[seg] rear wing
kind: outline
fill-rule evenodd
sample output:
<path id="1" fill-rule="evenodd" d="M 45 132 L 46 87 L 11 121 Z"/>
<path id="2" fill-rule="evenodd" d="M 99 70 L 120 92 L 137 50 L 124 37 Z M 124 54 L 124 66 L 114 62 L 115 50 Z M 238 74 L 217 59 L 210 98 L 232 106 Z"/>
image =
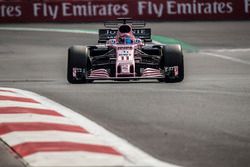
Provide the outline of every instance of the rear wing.
<path id="1" fill-rule="evenodd" d="M 113 21 L 106 21 L 104 22 L 104 26 L 108 28 L 117 28 L 121 25 L 125 24 L 129 24 L 132 28 L 141 28 L 146 26 L 146 24 L 144 21 L 134 20 L 130 19 L 132 18 L 118 18 L 117 20 Z"/>
<path id="2" fill-rule="evenodd" d="M 120 25 L 124 24 L 128 24 L 133 28 L 141 28 L 146 26 L 146 23 L 143 21 L 136 21 L 126 18 L 122 19 L 124 18 L 120 18 L 114 21 L 108 21 L 104 22 L 104 26 L 108 28 L 116 28 L 120 27 Z"/>
<path id="3" fill-rule="evenodd" d="M 151 37 L 151 29 L 149 28 L 135 28 L 133 29 L 132 30 L 133 34 L 135 37 L 140 39 L 144 41 L 145 42 L 152 42 Z M 106 43 L 106 41 L 110 39 L 114 39 L 115 38 L 118 31 L 118 29 L 99 29 L 99 38 L 98 43 Z"/>

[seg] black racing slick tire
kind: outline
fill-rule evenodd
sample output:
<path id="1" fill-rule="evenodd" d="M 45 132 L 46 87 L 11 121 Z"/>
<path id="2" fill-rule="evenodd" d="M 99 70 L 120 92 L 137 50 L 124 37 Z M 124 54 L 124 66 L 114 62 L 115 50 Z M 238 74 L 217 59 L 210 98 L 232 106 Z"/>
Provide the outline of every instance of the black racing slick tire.
<path id="1" fill-rule="evenodd" d="M 68 49 L 68 58 L 67 75 L 67 79 L 69 83 L 75 84 L 82 83 L 86 83 L 87 81 L 86 76 L 87 78 L 87 74 L 90 69 L 89 52 L 89 51 L 88 47 L 84 46 L 73 46 Z"/>
<path id="2" fill-rule="evenodd" d="M 184 61 L 183 56 L 182 49 L 180 45 L 166 45 L 162 47 L 162 54 L 161 67 L 164 71 L 164 79 L 159 81 L 163 81 L 167 83 L 174 83 L 183 81 L 184 77 Z M 172 68 L 174 67 L 178 67 L 178 75 L 176 76 L 171 76 L 169 73 L 168 69 Z"/>

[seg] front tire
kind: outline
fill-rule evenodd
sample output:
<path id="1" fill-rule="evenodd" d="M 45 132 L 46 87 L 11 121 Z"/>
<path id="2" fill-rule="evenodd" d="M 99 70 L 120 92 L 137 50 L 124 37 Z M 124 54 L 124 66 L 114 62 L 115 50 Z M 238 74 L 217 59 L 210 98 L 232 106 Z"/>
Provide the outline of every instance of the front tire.
<path id="1" fill-rule="evenodd" d="M 164 45 L 162 49 L 162 53 L 161 68 L 164 72 L 164 76 L 165 78 L 159 81 L 164 81 L 167 83 L 174 83 L 183 81 L 184 77 L 184 63 L 182 50 L 180 45 Z M 178 70 L 178 71 L 176 75 L 175 74 L 174 70 Z M 174 71 L 171 71 L 172 70 Z"/>
<path id="2" fill-rule="evenodd" d="M 87 81 L 87 74 L 90 69 L 89 56 L 89 51 L 88 47 L 84 46 L 73 46 L 68 49 L 68 59 L 67 74 L 67 78 L 68 82 L 73 84 L 82 83 L 86 83 Z"/>

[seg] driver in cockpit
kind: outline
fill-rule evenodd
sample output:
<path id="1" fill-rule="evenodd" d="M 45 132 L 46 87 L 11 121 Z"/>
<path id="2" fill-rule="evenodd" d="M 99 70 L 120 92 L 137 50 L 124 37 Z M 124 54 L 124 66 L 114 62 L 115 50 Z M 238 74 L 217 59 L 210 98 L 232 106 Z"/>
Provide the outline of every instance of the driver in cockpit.
<path id="1" fill-rule="evenodd" d="M 126 33 L 127 34 L 122 34 L 118 39 L 118 44 L 133 44 L 134 42 L 133 36 L 132 38 L 131 35 Z"/>

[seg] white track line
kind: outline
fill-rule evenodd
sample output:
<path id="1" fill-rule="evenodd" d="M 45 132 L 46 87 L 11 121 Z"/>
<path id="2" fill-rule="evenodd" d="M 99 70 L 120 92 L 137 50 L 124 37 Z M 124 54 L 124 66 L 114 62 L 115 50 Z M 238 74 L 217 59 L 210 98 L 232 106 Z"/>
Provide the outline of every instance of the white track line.
<path id="1" fill-rule="evenodd" d="M 96 31 L 80 30 L 73 30 L 65 29 L 49 28 L 39 28 L 23 27 L 0 27 L 0 30 L 5 30 L 9 31 L 7 30 L 16 31 L 29 31 L 44 32 L 54 32 L 69 33 L 85 34 L 92 34 L 96 35 L 99 33 Z"/>
<path id="2" fill-rule="evenodd" d="M 241 63 L 241 64 L 250 65 L 250 62 L 246 61 L 240 59 L 227 56 L 219 54 L 207 52 L 198 52 L 201 54 L 215 57 L 227 60 L 234 62 Z"/>
<path id="3" fill-rule="evenodd" d="M 211 50 L 209 51 L 223 52 L 250 52 L 250 48 L 237 48 L 235 49 L 221 49 Z"/>

